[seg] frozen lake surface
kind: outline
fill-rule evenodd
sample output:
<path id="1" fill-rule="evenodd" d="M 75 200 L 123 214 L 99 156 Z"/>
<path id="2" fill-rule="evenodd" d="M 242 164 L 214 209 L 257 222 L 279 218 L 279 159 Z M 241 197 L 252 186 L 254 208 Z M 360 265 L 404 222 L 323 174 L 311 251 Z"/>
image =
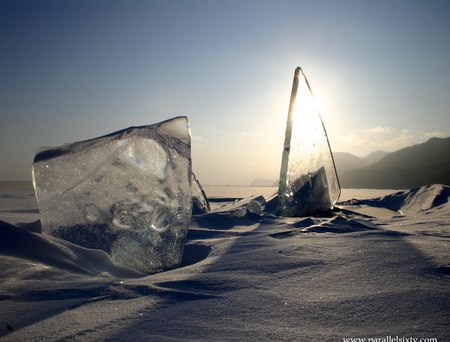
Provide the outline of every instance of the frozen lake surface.
<path id="1" fill-rule="evenodd" d="M 5 341 L 43 340 L 48 341 L 113 341 L 134 340 L 139 341 L 262 340 L 339 341 L 349 337 L 373 338 L 391 336 L 422 338 L 435 338 L 439 341 L 449 340 L 450 274 L 449 245 L 450 223 L 449 186 L 435 185 L 388 195 L 393 191 L 377 190 L 343 190 L 338 211 L 331 217 L 284 218 L 264 215 L 235 218 L 214 215 L 192 218 L 181 267 L 169 271 L 145 275 L 114 266 L 105 253 L 87 249 L 41 234 L 39 227 L 39 215 L 30 185 L 2 184 L 0 190 L 0 247 L 0 337 Z M 243 197 L 253 194 L 270 194 L 275 188 L 205 186 L 206 193 L 212 198 Z"/>

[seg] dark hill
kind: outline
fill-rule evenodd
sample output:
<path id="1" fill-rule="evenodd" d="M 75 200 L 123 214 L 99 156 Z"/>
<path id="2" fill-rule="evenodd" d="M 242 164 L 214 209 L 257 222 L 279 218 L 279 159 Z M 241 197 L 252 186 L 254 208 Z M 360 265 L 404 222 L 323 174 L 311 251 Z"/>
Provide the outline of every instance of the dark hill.
<path id="1" fill-rule="evenodd" d="M 405 189 L 424 185 L 437 183 L 450 185 L 450 137 L 448 138 L 432 138 L 426 142 L 421 144 L 411 146 L 386 155 L 378 161 L 366 167 L 345 172 L 341 174 L 340 178 L 341 186 L 348 188 L 382 188 Z"/>
<path id="2" fill-rule="evenodd" d="M 339 177 L 346 172 L 354 169 L 358 169 L 366 167 L 370 165 L 379 160 L 387 154 L 387 152 L 377 151 L 372 153 L 365 157 L 359 157 L 349 153 L 343 152 L 333 152 L 333 155 L 336 167 Z"/>
<path id="3" fill-rule="evenodd" d="M 366 167 L 380 160 L 385 156 L 389 153 L 388 152 L 382 151 L 375 151 L 364 157 L 364 159 L 367 163 Z"/>

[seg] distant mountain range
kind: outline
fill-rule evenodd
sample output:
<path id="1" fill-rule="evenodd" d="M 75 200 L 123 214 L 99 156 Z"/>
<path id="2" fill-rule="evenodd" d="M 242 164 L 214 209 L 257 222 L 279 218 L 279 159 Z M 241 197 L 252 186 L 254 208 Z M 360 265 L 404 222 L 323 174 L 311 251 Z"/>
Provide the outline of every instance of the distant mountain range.
<path id="1" fill-rule="evenodd" d="M 340 182 L 342 188 L 352 188 L 407 189 L 424 185 L 437 183 L 450 185 L 450 137 L 446 138 L 431 138 L 426 142 L 401 149 L 395 152 L 390 153 L 379 151 L 374 152 L 365 157 L 358 157 L 349 153 L 343 152 L 334 152 L 333 155 Z M 278 181 L 265 179 L 255 179 L 250 186 L 278 186 Z"/>
<path id="2" fill-rule="evenodd" d="M 357 169 L 364 168 L 378 161 L 389 153 L 382 151 L 376 151 L 364 157 L 359 157 L 349 153 L 343 152 L 334 152 L 333 154 L 337 171 L 338 171 L 339 176 L 351 170 Z"/>
<path id="3" fill-rule="evenodd" d="M 354 164 L 353 169 L 350 163 L 345 163 L 341 158 L 339 153 L 334 153 L 336 166 L 342 188 L 377 188 L 406 189 L 423 185 L 437 183 L 450 185 L 450 137 L 448 138 L 431 138 L 426 142 L 401 149 L 395 152 L 385 154 L 380 158 L 361 167 L 360 164 Z M 365 161 L 369 157 L 361 158 Z M 342 164 L 339 169 L 340 162 Z"/>

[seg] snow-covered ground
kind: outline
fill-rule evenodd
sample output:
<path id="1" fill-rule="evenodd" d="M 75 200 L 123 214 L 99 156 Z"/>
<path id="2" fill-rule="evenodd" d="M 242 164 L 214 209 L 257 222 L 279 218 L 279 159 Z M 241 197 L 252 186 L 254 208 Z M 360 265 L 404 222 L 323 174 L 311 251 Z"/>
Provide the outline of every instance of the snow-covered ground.
<path id="1" fill-rule="evenodd" d="M 203 217 L 192 221 L 181 268 L 146 276 L 112 264 L 106 253 L 85 249 L 41 233 L 38 212 L 32 189 L 23 186 L 1 188 L 0 193 L 0 335 L 4 341 L 130 340 L 149 341 L 240 340 L 255 341 L 266 340 L 339 341 L 351 337 L 380 338 L 435 338 L 439 341 L 450 341 L 450 270 L 449 253 L 450 221 L 449 186 L 435 185 L 388 195 L 366 190 L 352 193 L 343 191 L 336 216 L 325 218 L 285 218 L 269 216 L 237 218 Z M 210 186 L 205 188 L 210 197 L 241 197 L 252 194 L 232 187 L 213 193 Z"/>

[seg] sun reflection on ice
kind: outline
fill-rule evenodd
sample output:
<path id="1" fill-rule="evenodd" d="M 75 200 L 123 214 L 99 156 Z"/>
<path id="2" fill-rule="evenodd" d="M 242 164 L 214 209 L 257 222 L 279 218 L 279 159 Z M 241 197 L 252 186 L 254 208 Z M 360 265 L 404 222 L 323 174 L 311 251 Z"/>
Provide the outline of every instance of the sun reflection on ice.
<path id="1" fill-rule="evenodd" d="M 328 210 L 336 203 L 340 193 L 340 188 L 326 132 L 315 100 L 307 80 L 301 68 L 297 68 L 295 73 L 288 116 L 280 177 L 279 200 L 279 211 L 286 216 L 299 216 L 308 215 Z"/>

